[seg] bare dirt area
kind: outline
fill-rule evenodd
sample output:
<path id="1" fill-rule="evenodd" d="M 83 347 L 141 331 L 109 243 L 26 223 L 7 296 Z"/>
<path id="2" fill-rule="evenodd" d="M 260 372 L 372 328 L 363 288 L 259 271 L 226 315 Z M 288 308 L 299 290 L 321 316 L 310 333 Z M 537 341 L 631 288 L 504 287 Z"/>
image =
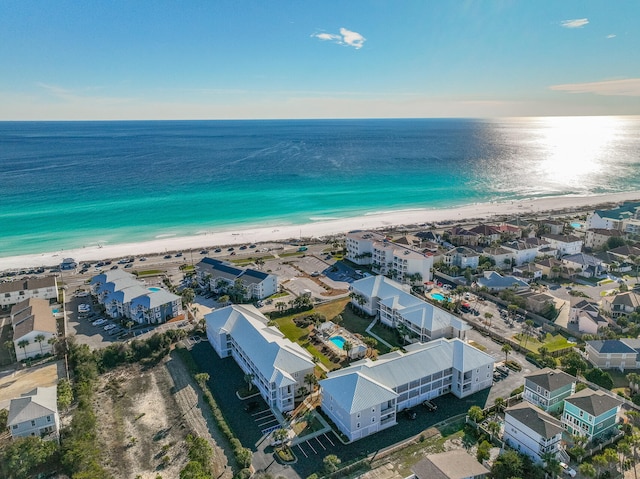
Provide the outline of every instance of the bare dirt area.
<path id="1" fill-rule="evenodd" d="M 176 478 L 188 461 L 185 439 L 189 433 L 207 439 L 214 449 L 213 477 L 231 478 L 231 470 L 227 465 L 227 458 L 212 435 L 202 411 L 207 412 L 205 403 L 200 399 L 189 373 L 178 358 L 171 356 L 160 364 L 150 368 L 144 368 L 139 365 L 132 365 L 120 368 L 101 376 L 95 406 L 99 427 L 99 439 L 104 452 L 104 464 L 114 477 L 125 479 L 155 479 L 158 474 L 165 478 Z"/>
<path id="2" fill-rule="evenodd" d="M 20 397 L 20 395 L 39 387 L 57 386 L 58 378 L 64 376 L 64 369 L 62 361 L 56 361 L 39 366 L 13 371 L 4 372 L 0 378 L 0 409 L 9 407 L 11 399 Z"/>

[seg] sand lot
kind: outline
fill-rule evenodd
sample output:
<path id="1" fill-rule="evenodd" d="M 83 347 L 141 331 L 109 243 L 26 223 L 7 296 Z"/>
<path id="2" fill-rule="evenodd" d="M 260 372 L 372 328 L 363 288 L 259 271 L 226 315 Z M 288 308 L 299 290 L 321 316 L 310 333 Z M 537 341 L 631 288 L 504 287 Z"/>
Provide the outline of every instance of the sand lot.
<path id="1" fill-rule="evenodd" d="M 15 398 L 38 387 L 56 386 L 59 377 L 65 377 L 64 370 L 64 366 L 62 360 L 44 365 L 6 373 L 0 378 L 0 409 L 8 409 L 11 399 Z"/>

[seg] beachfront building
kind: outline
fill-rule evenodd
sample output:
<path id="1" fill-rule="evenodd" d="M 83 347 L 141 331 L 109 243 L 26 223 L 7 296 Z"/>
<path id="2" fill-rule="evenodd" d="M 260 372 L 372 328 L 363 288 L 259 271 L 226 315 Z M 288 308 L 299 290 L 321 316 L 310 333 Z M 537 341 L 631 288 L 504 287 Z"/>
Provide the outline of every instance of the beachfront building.
<path id="1" fill-rule="evenodd" d="M 501 291 L 507 289 L 519 290 L 524 289 L 528 289 L 529 287 L 528 283 L 514 276 L 503 276 L 494 271 L 484 271 L 482 276 L 479 277 L 476 281 L 477 286 L 486 288 L 490 291 Z"/>
<path id="2" fill-rule="evenodd" d="M 412 467 L 413 477 L 409 475 L 409 479 L 484 479 L 488 477 L 490 472 L 484 465 L 480 464 L 476 458 L 468 453 L 463 449 L 455 449 L 450 451 L 434 454 L 430 454 Z"/>
<path id="3" fill-rule="evenodd" d="M 560 448 L 563 429 L 562 423 L 554 417 L 528 402 L 524 401 L 505 410 L 505 416 L 503 440 L 508 445 L 519 452 L 528 456 L 536 463 L 541 463 L 546 454 L 551 454 L 559 459 L 561 452 Z"/>
<path id="4" fill-rule="evenodd" d="M 365 277 L 350 284 L 351 300 L 354 307 L 358 307 L 371 316 L 377 316 L 382 323 L 393 328 L 404 327 L 409 339 L 414 338 L 418 341 L 425 342 L 440 338 L 457 338 L 464 339 L 467 331 L 471 329 L 467 323 L 451 313 L 424 301 L 406 291 L 406 287 L 382 275 Z"/>
<path id="5" fill-rule="evenodd" d="M 57 406 L 57 390 L 55 385 L 48 387 L 39 387 L 29 392 L 24 394 L 19 398 L 12 399 L 10 403 L 7 424 L 10 433 L 13 438 L 33 436 L 40 437 L 44 439 L 52 439 L 57 440 L 59 436 L 60 422 Z"/>
<path id="6" fill-rule="evenodd" d="M 56 300 L 58 297 L 58 288 L 56 276 L 47 276 L 40 278 L 29 278 L 0 283 L 0 306 L 6 308 L 31 298 L 37 298 L 47 300 Z"/>
<path id="7" fill-rule="evenodd" d="M 201 260 L 196 266 L 196 276 L 199 284 L 203 287 L 215 292 L 219 292 L 226 288 L 233 287 L 238 280 L 246 290 L 245 299 L 264 299 L 274 294 L 278 291 L 278 278 L 276 275 L 249 268 L 242 268 L 234 266 L 230 263 L 212 258 L 206 257 Z"/>
<path id="8" fill-rule="evenodd" d="M 602 298 L 601 304 L 603 311 L 610 314 L 614 319 L 631 314 L 640 310 L 640 295 L 633 291 L 628 291 L 626 292 L 620 293 L 613 296 L 606 296 Z"/>
<path id="9" fill-rule="evenodd" d="M 431 272 L 433 265 L 433 256 L 430 252 L 425 253 L 411 245 L 391 242 L 383 235 L 375 232 L 361 231 L 356 231 L 346 234 L 346 259 L 358 265 L 369 265 L 375 273 L 389 276 L 401 283 L 423 283 L 431 280 Z"/>
<path id="10" fill-rule="evenodd" d="M 462 270 L 469 268 L 474 269 L 478 267 L 480 254 L 473 249 L 463 246 L 458 246 L 447 251 L 443 258 L 443 263 L 449 266 L 456 266 Z"/>
<path id="11" fill-rule="evenodd" d="M 615 229 L 628 234 L 637 234 L 640 230 L 640 203 L 636 202 L 625 202 L 619 207 L 608 210 L 595 210 L 587 219 L 586 226 L 587 230 L 592 229 Z"/>
<path id="12" fill-rule="evenodd" d="M 562 409 L 564 399 L 575 393 L 576 383 L 576 378 L 560 370 L 555 369 L 547 368 L 525 376 L 524 391 L 523 396 L 524 400 L 534 405 L 547 412 L 556 412 Z"/>
<path id="13" fill-rule="evenodd" d="M 182 301 L 180 297 L 159 287 L 148 287 L 141 281 L 137 280 L 135 276 L 120 269 L 106 271 L 91 278 L 91 288 L 99 303 L 105 307 L 105 313 L 110 317 L 116 319 L 130 319 L 140 324 L 154 324 L 166 322 L 183 314 Z"/>
<path id="14" fill-rule="evenodd" d="M 510 250 L 500 247 L 488 247 L 483 249 L 482 255 L 492 260 L 497 267 L 502 268 L 506 267 L 510 267 L 515 257 L 514 253 Z"/>
<path id="15" fill-rule="evenodd" d="M 13 341 L 17 360 L 20 361 L 40 355 L 44 355 L 53 352 L 53 342 L 57 337 L 57 329 L 56 320 L 48 300 L 35 298 L 31 298 L 14 305 L 11 310 L 10 317 L 13 330 Z"/>
<path id="16" fill-rule="evenodd" d="M 542 239 L 548 242 L 550 247 L 557 250 L 557 257 L 560 258 L 567 255 L 572 255 L 580 253 L 582 249 L 583 243 L 582 239 L 573 235 L 542 234 Z"/>
<path id="17" fill-rule="evenodd" d="M 612 340 L 598 340 L 586 341 L 585 346 L 585 352 L 589 361 L 596 367 L 602 369 L 618 369 L 623 372 L 629 369 L 636 369 L 640 368 L 639 354 L 640 350 L 640 339 L 623 338 Z"/>
<path id="18" fill-rule="evenodd" d="M 207 339 L 220 358 L 232 357 L 245 373 L 252 376 L 252 381 L 268 405 L 282 412 L 294 410 L 294 399 L 305 386 L 305 376 L 314 373 L 314 364 L 312 355 L 296 343 L 290 341 L 274 326 L 268 326 L 268 319 L 252 305 L 233 305 L 213 311 L 205 316 Z"/>
<path id="19" fill-rule="evenodd" d="M 414 406 L 428 399 L 432 399 L 450 393 L 459 398 L 463 398 L 492 385 L 494 361 L 492 357 L 458 339 L 438 339 L 427 343 L 416 343 L 405 347 L 406 352 L 394 351 L 381 356 L 375 362 L 368 358 L 352 363 L 349 367 L 328 373 L 327 379 L 320 381 L 321 391 L 321 407 L 342 433 L 352 442 L 397 424 L 397 412 Z"/>
<path id="20" fill-rule="evenodd" d="M 618 420 L 620 410 L 621 402 L 617 399 L 600 390 L 596 391 L 589 388 L 586 388 L 565 399 L 564 405 L 564 409 L 561 420 L 565 430 L 570 434 L 585 436 L 591 441 L 597 438 L 605 436 L 615 430 Z"/>

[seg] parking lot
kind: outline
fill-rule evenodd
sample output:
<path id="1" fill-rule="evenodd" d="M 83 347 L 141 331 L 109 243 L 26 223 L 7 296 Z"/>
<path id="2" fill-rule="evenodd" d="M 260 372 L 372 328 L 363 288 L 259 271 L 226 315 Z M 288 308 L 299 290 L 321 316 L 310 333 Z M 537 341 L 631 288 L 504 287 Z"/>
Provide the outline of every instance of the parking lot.
<path id="1" fill-rule="evenodd" d="M 296 453 L 302 454 L 306 459 L 311 455 L 320 454 L 324 457 L 328 453 L 325 451 L 335 448 L 339 441 L 333 432 L 328 433 L 324 433 L 319 436 L 314 437 L 308 440 L 295 444 L 293 447 Z"/>

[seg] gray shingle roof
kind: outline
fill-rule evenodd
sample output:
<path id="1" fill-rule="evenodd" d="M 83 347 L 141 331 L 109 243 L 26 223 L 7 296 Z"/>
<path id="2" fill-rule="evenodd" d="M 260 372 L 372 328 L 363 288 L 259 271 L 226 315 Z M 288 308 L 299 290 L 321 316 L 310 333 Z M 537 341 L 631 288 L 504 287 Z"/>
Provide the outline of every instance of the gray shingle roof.
<path id="1" fill-rule="evenodd" d="M 601 391 L 597 391 L 587 388 L 572 395 L 564 400 L 575 406 L 591 415 L 596 417 L 621 405 L 621 402 Z"/>
<path id="2" fill-rule="evenodd" d="M 546 368 L 538 372 L 525 376 L 525 379 L 539 386 L 548 391 L 553 391 L 559 389 L 575 382 L 576 382 L 576 378 L 560 370 L 556 369 Z"/>
<path id="3" fill-rule="evenodd" d="M 601 354 L 628 354 L 633 353 L 636 351 L 619 340 L 596 340 L 592 341 L 587 341 L 586 344 L 590 345 L 594 350 Z"/>
<path id="4" fill-rule="evenodd" d="M 505 410 L 505 414 L 514 418 L 520 423 L 525 425 L 534 431 L 542 437 L 548 439 L 553 437 L 562 432 L 563 428 L 561 422 L 540 409 L 526 402 L 523 402 L 515 406 L 509 408 Z"/>
<path id="5" fill-rule="evenodd" d="M 473 457 L 463 450 L 453 450 L 442 453 L 429 455 L 413 466 L 412 470 L 418 479 L 460 479 L 488 474 L 490 471 Z"/>

